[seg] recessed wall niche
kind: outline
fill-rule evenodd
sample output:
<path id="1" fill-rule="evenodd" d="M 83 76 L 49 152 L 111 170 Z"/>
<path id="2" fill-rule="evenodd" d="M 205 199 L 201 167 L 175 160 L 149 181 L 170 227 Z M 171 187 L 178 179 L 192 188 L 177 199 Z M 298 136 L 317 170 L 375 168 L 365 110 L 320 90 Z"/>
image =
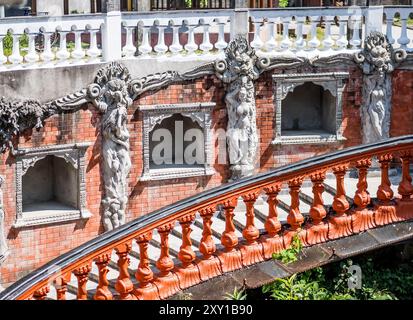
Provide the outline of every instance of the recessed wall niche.
<path id="1" fill-rule="evenodd" d="M 273 76 L 275 91 L 275 102 L 276 106 L 275 119 L 275 131 L 273 144 L 295 144 L 318 143 L 332 143 L 345 140 L 342 134 L 342 94 L 344 89 L 345 81 L 348 77 L 348 73 L 340 72 L 334 72 L 332 73 L 296 74 L 278 74 Z"/>
<path id="2" fill-rule="evenodd" d="M 85 152 L 90 143 L 80 143 L 78 144 L 56 145 L 37 148 L 19 149 L 16 152 L 16 201 L 17 215 L 14 227 L 16 228 L 89 218 L 91 215 L 86 206 L 85 165 Z"/>

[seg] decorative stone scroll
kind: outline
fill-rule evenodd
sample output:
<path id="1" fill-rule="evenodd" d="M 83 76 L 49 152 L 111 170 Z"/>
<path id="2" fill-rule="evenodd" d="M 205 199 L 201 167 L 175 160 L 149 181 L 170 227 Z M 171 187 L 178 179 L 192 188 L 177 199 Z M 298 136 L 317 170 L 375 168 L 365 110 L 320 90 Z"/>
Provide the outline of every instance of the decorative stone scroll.
<path id="1" fill-rule="evenodd" d="M 255 91 L 254 82 L 263 70 L 270 65 L 270 60 L 266 58 L 258 58 L 245 37 L 239 35 L 231 41 L 225 51 L 226 59 L 222 61 L 217 61 L 215 65 L 216 75 L 222 81 L 227 84 L 225 100 L 226 102 L 228 117 L 227 134 L 227 143 L 232 174 L 231 180 L 235 180 L 250 175 L 254 173 L 257 152 L 258 140 L 256 125 Z"/>
<path id="2" fill-rule="evenodd" d="M 385 35 L 379 32 L 372 32 L 366 39 L 363 51 L 355 54 L 354 58 L 357 64 L 362 68 L 364 76 L 363 79 L 363 102 L 361 110 L 362 129 L 363 131 L 362 135 L 363 143 L 371 143 L 383 140 L 389 138 L 391 110 L 391 103 L 392 87 L 390 75 L 398 64 L 407 58 L 406 50 L 402 49 L 394 50 L 392 46 Z"/>
<path id="3" fill-rule="evenodd" d="M 4 180 L 3 176 L 0 176 L 0 264 L 5 260 L 9 252 L 5 234 L 4 231 L 5 215 L 3 201 L 3 193 L 2 189 L 4 181 Z"/>

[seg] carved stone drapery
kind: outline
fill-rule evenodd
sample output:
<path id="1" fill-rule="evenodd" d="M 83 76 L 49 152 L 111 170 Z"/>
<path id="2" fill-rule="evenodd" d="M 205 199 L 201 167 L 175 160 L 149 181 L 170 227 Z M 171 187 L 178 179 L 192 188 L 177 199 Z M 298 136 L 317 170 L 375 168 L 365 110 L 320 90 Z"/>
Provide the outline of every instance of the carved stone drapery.
<path id="1" fill-rule="evenodd" d="M 4 178 L 0 175 L 0 264 L 5 260 L 8 254 L 8 247 L 4 231 L 5 215 L 3 204 L 3 194 L 2 187 L 4 182 Z"/>
<path id="2" fill-rule="evenodd" d="M 391 110 L 391 103 L 392 87 L 390 75 L 396 66 L 405 59 L 407 55 L 404 49 L 400 49 L 394 50 L 392 46 L 385 35 L 379 32 L 373 32 L 366 38 L 363 52 L 355 54 L 355 60 L 363 70 L 363 102 L 361 110 L 362 130 L 362 135 L 363 143 L 371 143 L 383 140 L 389 138 Z"/>
<path id="3" fill-rule="evenodd" d="M 237 179 L 254 174 L 258 142 L 256 123 L 256 116 L 255 95 L 254 80 L 257 79 L 264 68 L 269 66 L 270 62 L 269 59 L 257 57 L 254 49 L 250 47 L 246 38 L 242 36 L 238 36 L 231 41 L 225 51 L 226 57 L 225 61 L 217 61 L 215 66 L 216 70 L 216 76 L 226 84 L 227 84 L 225 100 L 227 108 L 228 119 L 227 132 L 227 144 L 232 175 L 232 180 Z"/>

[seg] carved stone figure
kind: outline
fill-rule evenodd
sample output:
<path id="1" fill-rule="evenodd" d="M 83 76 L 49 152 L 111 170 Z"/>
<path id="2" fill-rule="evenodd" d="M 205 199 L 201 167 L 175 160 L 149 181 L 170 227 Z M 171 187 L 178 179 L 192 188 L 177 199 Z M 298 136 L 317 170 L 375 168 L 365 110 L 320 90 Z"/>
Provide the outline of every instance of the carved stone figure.
<path id="1" fill-rule="evenodd" d="M 363 143 L 370 143 L 375 142 L 389 138 L 391 110 L 391 98 L 392 90 L 390 73 L 392 73 L 396 65 L 405 59 L 407 55 L 403 49 L 394 50 L 384 34 L 377 32 L 373 32 L 366 38 L 363 52 L 355 54 L 355 60 L 361 67 L 364 73 L 363 84 L 363 104 L 361 110 L 361 114 L 363 134 Z"/>
<path id="2" fill-rule="evenodd" d="M 217 62 L 215 66 L 217 77 L 227 84 L 225 101 L 226 101 L 228 117 L 227 134 L 227 141 L 230 164 L 230 168 L 232 172 L 232 180 L 238 179 L 253 174 L 255 166 L 258 140 L 256 125 L 256 118 L 255 95 L 254 81 L 258 78 L 263 69 L 269 65 L 269 59 L 259 59 L 255 54 L 254 49 L 250 47 L 245 37 L 239 36 L 230 42 L 225 52 L 226 56 L 226 60 Z"/>
<path id="3" fill-rule="evenodd" d="M 103 159 L 102 164 L 105 192 L 105 197 L 102 201 L 103 209 L 103 221 L 106 230 L 111 230 L 125 223 L 125 212 L 128 199 L 128 194 L 127 190 L 128 184 L 127 179 L 131 167 L 129 138 L 130 136 L 127 126 L 127 108 L 133 104 L 128 89 L 129 83 L 131 79 L 128 70 L 121 65 L 117 64 L 110 64 L 105 68 L 100 70 L 95 81 L 101 87 L 102 93 L 97 100 L 96 104 L 99 110 L 103 113 L 102 126 L 102 153 Z"/>
<path id="4" fill-rule="evenodd" d="M 4 182 L 4 178 L 0 175 L 0 264 L 4 261 L 8 254 L 8 246 L 6 241 L 4 226 L 5 215 L 3 207 L 3 197 L 2 186 Z"/>

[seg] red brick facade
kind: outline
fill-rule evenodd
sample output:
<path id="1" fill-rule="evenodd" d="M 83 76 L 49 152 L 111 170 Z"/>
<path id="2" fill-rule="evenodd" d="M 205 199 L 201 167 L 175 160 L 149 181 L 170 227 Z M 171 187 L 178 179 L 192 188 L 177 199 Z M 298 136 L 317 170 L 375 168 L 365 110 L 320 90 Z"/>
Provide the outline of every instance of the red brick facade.
<path id="1" fill-rule="evenodd" d="M 211 188 L 227 181 L 229 174 L 228 165 L 218 164 L 216 148 L 218 144 L 216 133 L 218 129 L 225 129 L 227 124 L 223 84 L 212 76 L 187 83 L 172 85 L 153 94 L 148 93 L 136 100 L 134 105 L 129 111 L 129 124 L 132 167 L 129 177 L 129 207 L 126 214 L 128 221 L 183 198 L 193 195 L 207 188 Z M 92 142 L 86 153 L 86 168 L 87 206 L 93 216 L 85 222 L 70 222 L 32 227 L 15 230 L 11 227 L 16 217 L 15 166 L 13 156 L 7 153 L 1 156 L 0 171 L 7 179 L 3 187 L 4 197 L 4 207 L 6 215 L 5 228 L 10 254 L 0 268 L 0 283 L 6 286 L 48 261 L 96 236 L 103 231 L 100 209 L 103 189 L 100 168 L 101 151 L 100 124 L 100 115 L 91 107 L 73 114 L 57 115 L 47 120 L 44 127 L 39 131 L 28 132 L 20 138 L 19 147 L 29 147 L 78 142 Z M 216 103 L 212 116 L 213 143 L 216 175 L 208 177 L 197 177 L 168 180 L 143 182 L 139 181 L 143 168 L 142 147 L 142 117 L 137 105 L 198 102 L 212 102 Z M 257 126 L 260 135 L 259 148 L 259 162 L 261 171 L 345 147 L 361 144 L 361 136 L 360 112 L 362 79 L 359 69 L 351 69 L 349 78 L 343 97 L 343 125 L 346 141 L 332 144 L 286 145 L 271 146 L 271 142 L 274 136 L 274 95 L 271 76 L 271 72 L 264 73 L 256 83 Z M 409 108 L 411 100 L 410 95 L 413 84 L 413 71 L 396 71 L 393 76 L 393 96 L 391 136 L 395 136 L 413 133 L 413 109 Z"/>

